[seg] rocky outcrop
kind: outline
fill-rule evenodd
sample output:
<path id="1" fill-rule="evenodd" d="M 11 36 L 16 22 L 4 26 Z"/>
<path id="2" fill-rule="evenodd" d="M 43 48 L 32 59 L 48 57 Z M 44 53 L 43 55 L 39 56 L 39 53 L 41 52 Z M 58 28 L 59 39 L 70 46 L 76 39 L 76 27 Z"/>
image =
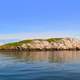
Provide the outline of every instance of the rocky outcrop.
<path id="1" fill-rule="evenodd" d="M 14 50 L 80 50 L 80 40 L 75 39 L 71 38 L 64 38 L 56 39 L 58 38 L 54 39 L 55 38 L 51 39 L 47 40 L 49 39 L 44 40 L 46 39 L 42 40 L 44 39 L 40 40 L 42 39 L 35 39 L 31 41 L 28 40 L 28 42 L 24 41 L 26 42 L 20 43 L 19 41 L 18 45 L 19 43 L 22 45 L 12 46 L 14 45 L 9 46 L 9 44 L 6 48 L 6 44 L 4 48 L 4 46 L 0 47 L 0 49 L 7 50 L 5 49 Z"/>
<path id="2" fill-rule="evenodd" d="M 59 50 L 67 50 L 72 49 L 79 50 L 80 48 L 80 41 L 72 38 L 63 38 L 63 39 L 57 42 L 51 41 L 53 42 L 50 42 L 46 40 L 41 40 L 43 41 L 38 40 L 34 40 L 30 43 L 25 44 L 27 43 L 25 43 L 21 45 L 22 48 L 28 50 L 26 49 L 31 49 L 44 50 L 56 50 L 54 49 Z"/>

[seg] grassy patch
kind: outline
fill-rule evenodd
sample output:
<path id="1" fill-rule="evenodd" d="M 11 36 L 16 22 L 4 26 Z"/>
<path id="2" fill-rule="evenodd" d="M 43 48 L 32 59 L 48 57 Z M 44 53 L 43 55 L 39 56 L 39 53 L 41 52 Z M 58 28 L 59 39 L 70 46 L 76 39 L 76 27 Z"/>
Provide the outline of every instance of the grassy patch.
<path id="1" fill-rule="evenodd" d="M 20 46 L 24 43 L 29 43 L 33 41 L 31 40 L 22 40 L 24 41 L 16 42 L 8 43 L 4 45 L 0 46 L 0 47 L 7 48 L 13 46 L 13 47 Z"/>
<path id="2" fill-rule="evenodd" d="M 30 40 L 25 40 L 18 42 L 21 43 L 30 43 L 34 40 L 28 39 Z"/>
<path id="3" fill-rule="evenodd" d="M 51 38 L 46 40 L 49 42 L 58 42 L 62 40 L 62 38 Z"/>
<path id="4" fill-rule="evenodd" d="M 0 49 L 4 49 L 7 48 L 20 46 L 24 43 L 30 43 L 34 40 L 32 40 L 28 39 L 30 40 L 25 40 L 17 42 L 8 43 L 4 45 L 0 46 Z M 46 41 L 51 42 L 57 42 L 62 41 L 63 38 L 49 38 L 51 39 L 46 39 Z M 41 41 L 42 40 L 43 42 L 43 39 L 37 39 Z"/>
<path id="5" fill-rule="evenodd" d="M 3 46 L 19 46 L 21 44 L 18 42 L 11 42 L 13 43 L 8 43 Z"/>

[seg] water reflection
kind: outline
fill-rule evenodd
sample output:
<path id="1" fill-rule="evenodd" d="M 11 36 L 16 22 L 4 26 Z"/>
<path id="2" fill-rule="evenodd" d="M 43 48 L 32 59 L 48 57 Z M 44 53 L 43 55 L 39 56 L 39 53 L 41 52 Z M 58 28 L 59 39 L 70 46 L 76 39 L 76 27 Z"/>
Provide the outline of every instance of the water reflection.
<path id="1" fill-rule="evenodd" d="M 46 51 L 34 52 L 30 52 L 24 51 L 26 52 L 0 52 L 0 54 L 5 55 L 9 57 L 12 57 L 18 59 L 23 59 L 25 61 L 33 61 L 31 62 L 36 61 L 46 61 L 50 63 L 60 63 L 69 62 L 67 63 L 72 62 L 78 61 L 76 62 L 80 61 L 80 51 Z"/>

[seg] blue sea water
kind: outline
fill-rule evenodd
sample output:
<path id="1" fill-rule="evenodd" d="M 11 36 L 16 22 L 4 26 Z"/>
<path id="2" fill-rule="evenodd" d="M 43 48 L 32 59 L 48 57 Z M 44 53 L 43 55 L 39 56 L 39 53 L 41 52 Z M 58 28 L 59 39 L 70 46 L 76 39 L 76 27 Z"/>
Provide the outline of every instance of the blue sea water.
<path id="1" fill-rule="evenodd" d="M 80 51 L 48 51 L 32 52 L 26 52 L 28 51 L 22 52 L 10 52 L 6 51 L 8 52 L 0 52 L 0 80 L 80 80 Z"/>

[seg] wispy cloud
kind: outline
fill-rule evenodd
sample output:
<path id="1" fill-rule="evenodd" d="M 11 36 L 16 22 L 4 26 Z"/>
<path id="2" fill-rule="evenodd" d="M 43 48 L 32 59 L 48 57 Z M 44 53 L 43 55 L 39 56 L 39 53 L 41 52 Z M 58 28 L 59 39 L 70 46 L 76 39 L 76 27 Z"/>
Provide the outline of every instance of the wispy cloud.
<path id="1" fill-rule="evenodd" d="M 19 40 L 23 39 L 27 39 L 28 38 L 29 39 L 30 38 L 34 39 L 32 38 L 43 38 L 54 37 L 64 37 L 64 34 L 60 33 L 59 34 L 57 33 L 19 33 L 15 34 L 0 34 L 0 40 L 7 39 L 21 39 Z M 62 36 L 60 36 L 60 35 L 61 35 Z"/>
<path id="2" fill-rule="evenodd" d="M 0 44 L 2 44 L 10 42 L 18 41 L 26 39 L 33 39 L 36 38 L 34 39 L 38 38 L 37 39 L 41 38 L 45 38 L 58 37 L 74 37 L 74 35 L 71 35 L 62 33 L 54 32 L 56 33 L 51 32 L 53 33 L 45 32 L 43 33 L 23 33 L 9 34 L 0 34 Z"/>

